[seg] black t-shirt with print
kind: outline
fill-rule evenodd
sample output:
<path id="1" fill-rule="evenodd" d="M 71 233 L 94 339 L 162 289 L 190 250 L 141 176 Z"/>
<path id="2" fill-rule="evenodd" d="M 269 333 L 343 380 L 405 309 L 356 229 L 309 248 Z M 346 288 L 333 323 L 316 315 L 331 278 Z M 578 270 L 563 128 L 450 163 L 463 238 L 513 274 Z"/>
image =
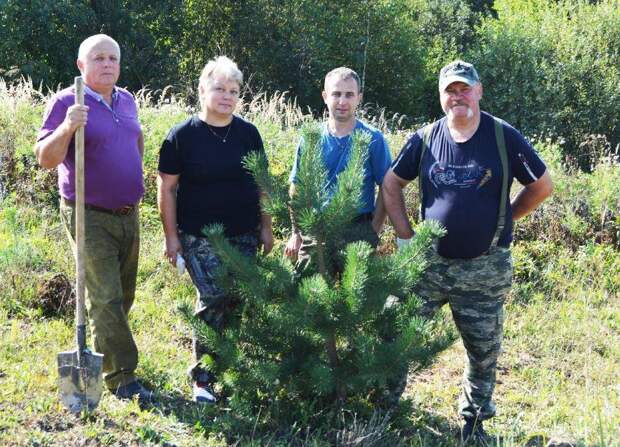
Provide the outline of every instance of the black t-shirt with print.
<path id="1" fill-rule="evenodd" d="M 429 148 L 425 151 L 420 170 L 421 175 L 424 201 L 422 209 L 424 218 L 437 220 L 446 228 L 447 234 L 438 241 L 438 253 L 447 258 L 474 258 L 487 251 L 497 228 L 497 220 L 501 190 L 502 169 L 496 142 L 493 116 L 482 112 L 479 128 L 469 140 L 463 143 L 454 142 L 447 127 L 447 121 L 445 117 L 435 123 L 430 140 Z M 538 179 L 546 171 L 546 166 L 533 148 L 518 131 L 502 121 L 508 158 L 509 171 L 508 186 L 516 178 L 521 184 L 526 185 Z M 423 132 L 421 128 L 409 139 L 392 165 L 395 174 L 406 180 L 414 180 L 418 175 L 419 158 L 422 146 Z M 505 228 L 498 242 L 499 246 L 508 247 L 512 240 L 512 215 L 508 196 Z"/>

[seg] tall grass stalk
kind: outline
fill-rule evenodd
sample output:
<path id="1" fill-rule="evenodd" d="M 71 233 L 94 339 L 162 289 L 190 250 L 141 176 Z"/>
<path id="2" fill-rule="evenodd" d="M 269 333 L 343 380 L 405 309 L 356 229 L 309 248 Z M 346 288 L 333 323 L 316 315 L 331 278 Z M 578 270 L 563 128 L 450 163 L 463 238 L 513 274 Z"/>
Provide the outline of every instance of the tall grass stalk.
<path id="1" fill-rule="evenodd" d="M 411 373 L 405 401 L 393 415 L 379 414 L 366 421 L 352 415 L 336 416 L 331 425 L 317 427 L 300 420 L 295 426 L 268 432 L 260 430 L 260 417 L 246 422 L 222 407 L 200 408 L 189 401 L 191 391 L 185 370 L 191 360 L 190 331 L 177 309 L 193 301 L 195 293 L 188 276 L 179 277 L 161 257 L 162 234 L 155 202 L 155 182 L 159 145 L 172 125 L 188 117 L 192 108 L 169 91 L 137 93 L 145 139 L 145 182 L 147 191 L 142 207 L 142 241 L 137 297 L 130 319 L 141 354 L 138 374 L 160 394 L 154 408 L 142 409 L 134 402 L 120 402 L 105 392 L 98 412 L 87 418 L 69 418 L 57 401 L 55 353 L 72 346 L 72 322 L 61 316 L 44 317 L 41 311 L 38 292 L 48 277 L 62 272 L 73 282 L 72 256 L 57 214 L 55 174 L 36 167 L 32 149 L 48 95 L 26 80 L 12 85 L 0 80 L 0 183 L 4 182 L 4 195 L 0 197 L 0 415 L 0 445 L 181 445 L 186 446 L 263 445 L 371 445 L 456 446 L 460 423 L 456 408 L 464 351 L 458 341 L 430 367 Z M 620 257 L 619 253 L 620 167 L 612 149 L 595 158 L 591 172 L 580 172 L 567 165 L 559 147 L 549 141 L 534 142 L 548 163 L 557 191 L 541 209 L 516 226 L 515 259 L 515 284 L 508 300 L 504 352 L 500 359 L 496 397 L 499 413 L 486 427 L 498 446 L 544 445 L 551 440 L 565 440 L 579 446 L 620 447 Z M 239 112 L 257 124 L 265 142 L 271 171 L 284 183 L 298 142 L 298 126 L 313 118 L 285 93 L 270 95 L 260 93 L 244 103 Z M 395 152 L 405 140 L 407 131 L 386 134 Z M 382 250 L 393 250 L 393 235 L 388 227 Z M 418 214 L 410 192 L 406 193 L 412 217 Z M 390 119 L 382 117 L 384 129 L 393 128 Z M 452 325 L 446 310 L 441 324 Z"/>

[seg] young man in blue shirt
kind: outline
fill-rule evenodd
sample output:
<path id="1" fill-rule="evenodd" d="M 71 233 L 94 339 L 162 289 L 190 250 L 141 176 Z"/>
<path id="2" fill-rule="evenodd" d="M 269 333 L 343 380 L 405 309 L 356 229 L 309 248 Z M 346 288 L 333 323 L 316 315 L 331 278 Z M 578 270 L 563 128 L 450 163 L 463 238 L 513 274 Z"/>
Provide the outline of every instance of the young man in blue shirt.
<path id="1" fill-rule="evenodd" d="M 379 240 L 378 235 L 383 226 L 386 215 L 380 191 L 383 178 L 391 163 L 391 158 L 386 140 L 382 133 L 356 118 L 356 111 L 362 99 L 360 78 L 352 69 L 340 67 L 329 72 L 325 78 L 322 96 L 329 113 L 328 120 L 323 124 L 322 139 L 322 153 L 327 173 L 326 189 L 333 189 L 338 179 L 338 175 L 346 168 L 351 151 L 352 135 L 354 131 L 365 131 L 371 134 L 371 141 L 368 147 L 368 154 L 364 166 L 364 178 L 362 188 L 362 203 L 357 217 L 349 232 L 352 239 L 365 240 L 376 247 Z M 305 243 L 312 244 L 310 240 L 303 241 L 300 230 L 293 226 L 292 234 L 285 248 L 285 254 L 293 260 L 299 258 L 300 262 L 305 256 Z M 301 145 L 297 149 L 295 161 L 290 177 L 290 195 L 294 196 Z M 375 202 L 375 185 L 379 185 L 379 193 Z"/>

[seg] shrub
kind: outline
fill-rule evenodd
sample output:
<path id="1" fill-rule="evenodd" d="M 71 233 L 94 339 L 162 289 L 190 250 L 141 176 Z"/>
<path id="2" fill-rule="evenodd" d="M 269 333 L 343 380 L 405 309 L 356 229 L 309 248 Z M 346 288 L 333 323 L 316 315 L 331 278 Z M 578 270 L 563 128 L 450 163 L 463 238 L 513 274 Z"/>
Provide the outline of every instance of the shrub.
<path id="1" fill-rule="evenodd" d="M 581 166 L 585 168 L 590 160 L 579 153 L 579 144 L 592 134 L 605 134 L 614 146 L 620 142 L 620 116 L 617 105 L 620 98 L 620 92 L 617 87 L 620 83 L 620 10 L 614 0 L 601 1 L 594 4 L 583 2 L 556 2 L 516 0 L 508 0 L 495 3 L 499 16 L 498 20 L 486 19 L 480 29 L 480 41 L 465 55 L 477 65 L 485 88 L 484 106 L 491 112 L 505 119 L 527 134 L 550 138 L 563 143 L 563 154 L 582 161 Z"/>

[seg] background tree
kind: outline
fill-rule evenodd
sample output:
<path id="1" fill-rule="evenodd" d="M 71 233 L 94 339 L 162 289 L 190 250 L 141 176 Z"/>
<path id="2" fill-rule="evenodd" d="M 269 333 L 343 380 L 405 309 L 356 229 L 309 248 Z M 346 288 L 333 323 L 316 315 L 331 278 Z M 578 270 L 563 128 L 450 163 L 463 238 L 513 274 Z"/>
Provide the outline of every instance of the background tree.
<path id="1" fill-rule="evenodd" d="M 620 142 L 620 115 L 617 105 L 620 98 L 620 91 L 617 87 L 620 83 L 620 10 L 616 2 L 601 2 L 594 6 L 584 2 L 513 1 L 497 2 L 499 21 L 484 21 L 477 44 L 469 49 L 465 56 L 478 66 L 485 89 L 483 107 L 505 119 L 530 136 L 553 139 L 562 143 L 565 156 L 587 170 L 598 155 L 584 150 L 580 143 L 587 141 L 592 134 L 603 134 L 614 146 Z"/>
<path id="2" fill-rule="evenodd" d="M 14 0 L 4 0 L 0 6 L 0 76 L 10 80 L 17 80 L 23 77 L 31 77 L 34 82 L 53 89 L 71 84 L 77 71 L 76 62 L 78 46 L 87 36 L 98 33 L 107 33 L 118 41 L 122 50 L 120 84 L 136 91 L 146 85 L 157 89 L 176 82 L 177 61 L 169 58 L 170 49 L 174 46 L 174 35 L 180 27 L 180 19 L 176 13 L 182 4 L 182 0 L 131 1 L 123 0 L 99 0 L 95 1 L 71 0 L 54 1 L 32 0 L 26 3 Z"/>
<path id="3" fill-rule="evenodd" d="M 369 115 L 397 113 L 407 119 L 389 121 L 410 128 L 443 116 L 437 98 L 437 73 L 444 64 L 457 57 L 470 60 L 478 66 L 485 88 L 484 109 L 508 121 L 529 136 L 561 142 L 567 161 L 587 169 L 596 157 L 582 143 L 590 141 L 592 135 L 604 135 L 614 149 L 620 142 L 620 111 L 618 107 L 620 75 L 620 10 L 616 0 L 584 1 L 506 0 L 302 0 L 294 2 L 282 0 L 153 0 L 66 0 L 50 2 L 5 0 L 0 3 L 0 77 L 12 83 L 23 76 L 52 89 L 70 84 L 76 72 L 75 59 L 79 43 L 90 34 L 106 31 L 118 40 L 123 50 L 121 84 L 134 92 L 145 86 L 155 91 L 166 88 L 196 104 L 196 83 L 201 69 L 210 58 L 224 52 L 236 60 L 249 80 L 247 98 L 258 92 L 285 91 L 319 117 L 324 112 L 320 93 L 325 73 L 336 66 L 347 65 L 364 77 L 364 99 Z"/>

